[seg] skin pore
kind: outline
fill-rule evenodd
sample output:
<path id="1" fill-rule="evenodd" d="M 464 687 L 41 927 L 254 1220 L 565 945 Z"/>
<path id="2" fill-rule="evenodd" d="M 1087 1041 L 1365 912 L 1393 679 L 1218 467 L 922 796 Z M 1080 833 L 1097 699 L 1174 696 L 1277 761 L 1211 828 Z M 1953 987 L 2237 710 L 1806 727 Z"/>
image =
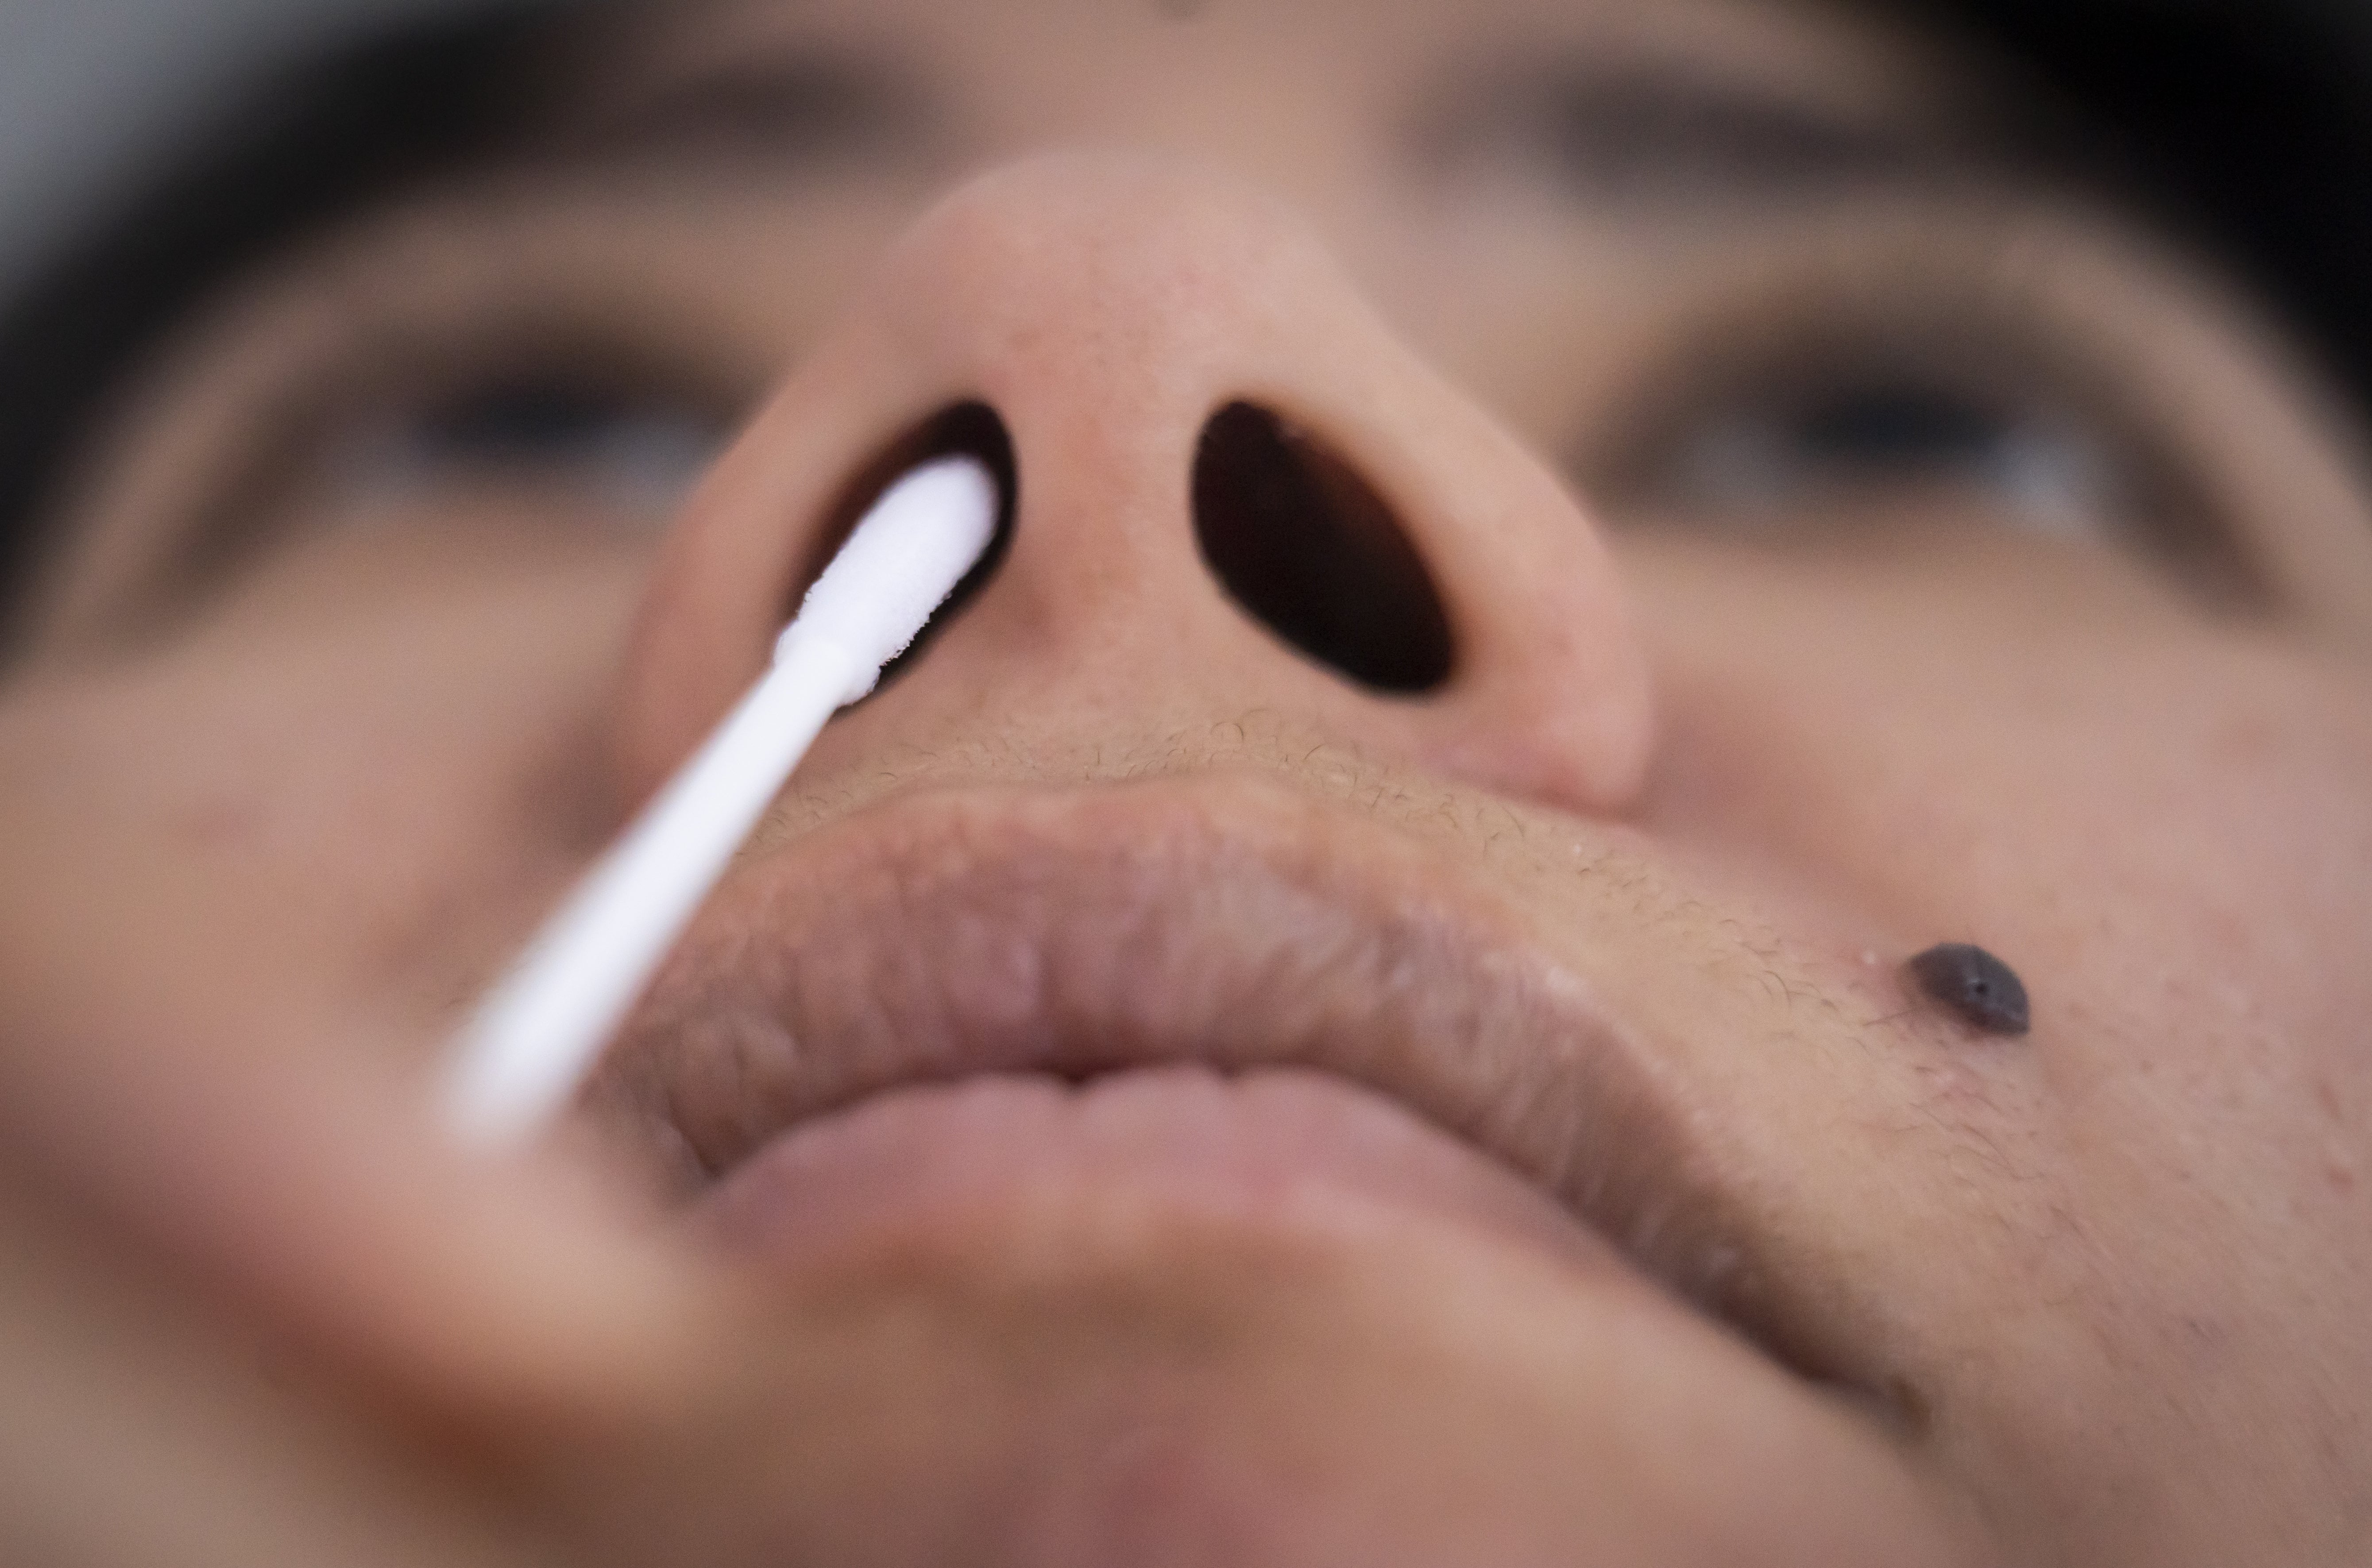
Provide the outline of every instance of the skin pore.
<path id="1" fill-rule="evenodd" d="M 0 813 L 20 873 L 0 929 L 46 946 L 0 970 L 15 1032 L 328 1040 L 415 1074 L 556 896 L 739 693 L 866 480 L 950 406 L 993 408 L 1018 474 L 1007 555 L 923 656 L 820 741 L 615 1049 L 569 1141 L 736 1302 L 654 1426 L 491 1422 L 426 1448 L 501 1454 L 471 1503 L 594 1559 L 681 1562 L 2331 1563 L 2372 1541 L 2372 523 L 2354 429 L 2242 290 L 2055 162 L 1985 63 L 1862 14 L 1707 0 L 987 7 L 724 0 L 619 12 L 578 37 L 529 142 L 290 249 L 166 344 L 84 460 L 0 716 Z M 1417 694 L 1382 692 L 1299 651 L 1288 611 L 1208 564 L 1196 478 L 1212 414 L 1242 402 L 1357 480 L 1421 564 L 1454 648 L 1448 679 Z M 254 1268 L 230 1296 L 331 1366 L 373 1335 L 470 1384 L 429 1307 L 367 1331 Z M 1993 1037 L 1927 1000 L 1902 965 L 1942 941 L 1982 944 L 2031 993 L 2031 1034 Z M 548 1402 L 638 1408 L 586 1347 Z M 67 930 L 161 977 L 125 989 Z M 898 1114 L 947 1134 L 937 1153 L 899 1142 Z"/>

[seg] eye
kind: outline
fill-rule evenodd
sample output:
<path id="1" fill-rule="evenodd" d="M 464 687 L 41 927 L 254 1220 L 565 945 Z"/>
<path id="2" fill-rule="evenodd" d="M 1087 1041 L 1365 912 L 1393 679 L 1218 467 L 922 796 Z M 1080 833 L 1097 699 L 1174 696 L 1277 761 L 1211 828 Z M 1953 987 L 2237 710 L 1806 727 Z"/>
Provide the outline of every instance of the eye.
<path id="1" fill-rule="evenodd" d="M 1602 477 L 1617 513 L 1739 535 L 1855 527 L 1937 515 L 1983 517 L 2017 529 L 2102 543 L 2151 543 L 2137 512 L 2145 468 L 2113 424 L 2058 390 L 2045 375 L 2023 375 L 2011 365 L 1973 371 L 1950 355 L 1822 355 L 1817 349 L 1763 358 L 1751 370 L 1697 377 L 1657 410 Z"/>
<path id="2" fill-rule="evenodd" d="M 1998 410 L 1930 387 L 1883 384 L 1850 388 L 1810 404 L 1796 417 L 1790 437 L 1808 462 L 1878 470 L 1982 472 L 1997 464 L 2015 437 L 2015 421 Z"/>
<path id="3" fill-rule="evenodd" d="M 425 503 L 465 488 L 533 487 L 626 527 L 652 525 L 670 516 L 722 448 L 729 429 L 727 417 L 690 398 L 636 387 L 631 382 L 550 371 L 488 377 L 445 395 L 421 398 L 364 418 L 331 446 L 328 467 L 333 483 L 365 507 Z"/>
<path id="4" fill-rule="evenodd" d="M 2109 445 L 2098 432 L 2041 397 L 2025 398 L 1912 374 L 1884 373 L 1826 378 L 1720 401 L 1669 436 L 1647 477 L 1657 501 L 1739 528 L 1817 510 L 1857 512 L 1888 499 L 1944 496 L 1981 505 L 2013 524 L 2056 535 L 2107 539 L 2115 533 L 2121 477 Z"/>

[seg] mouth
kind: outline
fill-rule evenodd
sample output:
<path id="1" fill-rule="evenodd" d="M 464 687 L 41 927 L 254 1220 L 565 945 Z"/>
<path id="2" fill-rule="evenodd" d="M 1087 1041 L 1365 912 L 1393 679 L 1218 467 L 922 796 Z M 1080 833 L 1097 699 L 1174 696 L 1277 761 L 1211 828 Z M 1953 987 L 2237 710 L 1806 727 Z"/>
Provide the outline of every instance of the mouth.
<path id="1" fill-rule="evenodd" d="M 1684 1091 L 1579 976 L 1528 936 L 1512 912 L 1414 834 L 1262 781 L 1205 778 L 1068 791 L 996 789 L 916 795 L 860 811 L 746 863 L 706 909 L 620 1040 L 588 1096 L 593 1110 L 657 1144 L 691 1199 L 729 1193 L 757 1231 L 860 1230 L 894 1191 L 915 1202 L 1053 1182 L 1128 1181 L 1241 1211 L 1318 1167 L 1352 1196 L 1441 1213 L 1454 1191 L 1469 1221 L 1596 1263 L 1611 1255 L 1719 1317 L 1766 1296 L 1754 1237 L 1696 1139 Z"/>

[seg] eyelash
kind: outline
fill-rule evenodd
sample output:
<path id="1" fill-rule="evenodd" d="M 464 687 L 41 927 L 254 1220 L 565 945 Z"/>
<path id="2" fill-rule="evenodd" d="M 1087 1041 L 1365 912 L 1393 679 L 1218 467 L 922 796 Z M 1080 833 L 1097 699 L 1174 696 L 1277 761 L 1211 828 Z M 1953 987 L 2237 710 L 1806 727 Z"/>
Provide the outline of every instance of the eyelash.
<path id="1" fill-rule="evenodd" d="M 2115 390 L 2063 353 L 2019 349 L 2034 330 L 2008 323 L 1991 334 L 1938 331 L 1923 345 L 1899 333 L 1878 353 L 1857 347 L 1852 325 L 1788 337 L 1785 351 L 1698 366 L 1579 474 L 1612 523 L 1658 530 L 1681 529 L 1774 545 L 1875 529 L 1914 517 L 1976 523 L 2117 551 L 2157 570 L 2201 606 L 2248 618 L 2280 608 L 2251 544 L 2209 501 L 2195 478 L 2150 436 L 2150 424 L 2125 412 Z"/>
<path id="2" fill-rule="evenodd" d="M 2033 299 L 1997 297 L 1999 272 L 1971 265 L 1950 274 L 1832 273 L 1756 286 L 1754 297 L 1687 311 L 1666 332 L 1668 369 L 1615 403 L 1634 416 L 1604 430 L 1576 475 L 1610 519 L 1781 543 L 1813 530 L 1879 527 L 1908 513 L 1893 502 L 1948 498 L 1950 516 L 2126 550 L 2168 564 L 2211 598 L 2244 602 L 2259 598 L 2237 541 L 2184 496 L 2088 358 L 2079 331 L 2052 332 Z M 522 297 L 516 268 L 464 307 L 448 296 L 431 310 L 378 304 L 366 287 L 343 292 L 347 337 L 367 361 L 406 360 L 416 368 L 369 391 L 298 459 L 329 491 L 332 517 L 418 516 L 452 495 L 534 490 L 590 527 L 632 535 L 662 528 L 724 445 L 749 395 L 688 396 L 680 389 L 724 386 L 713 359 L 657 340 L 628 353 L 599 351 L 610 331 L 570 329 L 568 313 Z M 487 356 L 482 340 L 492 330 L 512 337 L 514 352 Z M 618 296 L 588 299 L 598 327 Z M 520 318 L 541 319 L 533 333 L 521 337 Z"/>
<path id="3" fill-rule="evenodd" d="M 1981 499 L 2012 523 L 2044 532 L 2109 540 L 2121 502 L 2118 455 L 2099 431 L 2051 407 L 2048 400 L 1964 387 L 1936 372 L 1916 368 L 1786 379 L 1719 401 L 1689 418 L 1666 447 L 1657 485 L 1700 518 L 1737 528 L 1820 504 L 1865 500 L 1907 489 L 1950 490 Z"/>
<path id="4" fill-rule="evenodd" d="M 524 366 L 481 377 L 359 422 L 335 441 L 327 465 L 335 483 L 351 497 L 380 505 L 424 501 L 454 485 L 513 482 L 560 483 L 606 518 L 630 526 L 656 526 L 668 518 L 722 447 L 730 422 L 715 409 L 627 379 Z"/>
<path id="5" fill-rule="evenodd" d="M 1742 390 L 1707 395 L 1682 405 L 1668 432 L 1630 462 L 1629 495 L 1667 519 L 1728 535 L 1754 535 L 1816 511 L 1869 518 L 1878 501 L 1910 491 L 1953 493 L 1978 502 L 2012 527 L 2099 543 L 2127 543 L 2125 456 L 2094 426 L 2053 408 L 2047 397 L 1966 385 L 1934 368 L 1904 367 L 1828 374 L 1798 371 L 1757 377 Z M 731 422 L 710 410 L 626 379 L 522 367 L 485 376 L 378 416 L 340 440 L 330 470 L 346 495 L 374 507 L 425 503 L 456 487 L 511 482 L 564 486 L 572 499 L 614 527 L 652 529 L 664 524 L 725 444 Z"/>

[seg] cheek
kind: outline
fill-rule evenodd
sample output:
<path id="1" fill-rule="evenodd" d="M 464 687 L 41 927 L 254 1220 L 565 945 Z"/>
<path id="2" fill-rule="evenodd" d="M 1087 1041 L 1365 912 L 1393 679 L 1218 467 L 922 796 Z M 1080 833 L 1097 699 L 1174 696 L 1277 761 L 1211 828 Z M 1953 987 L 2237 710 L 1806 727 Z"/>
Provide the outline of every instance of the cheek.
<path id="1" fill-rule="evenodd" d="M 1636 575 L 1657 668 L 1664 739 L 1649 825 L 1680 847 L 1702 847 L 1858 907 L 1915 950 L 1940 940 L 1974 940 L 2009 959 L 2037 993 L 2038 1022 L 2079 1007 L 2091 1027 L 2119 1033 L 2224 1031 L 2253 1018 L 2306 1038 L 2350 1038 L 2372 992 L 2355 958 L 2372 922 L 2372 680 L 2274 643 L 2210 624 L 2134 588 L 2130 571 L 2014 556 L 1932 573 L 1734 559 L 1675 583 L 1669 561 Z"/>
<path id="2" fill-rule="evenodd" d="M 2200 670 L 2184 703 L 2195 726 L 2128 796 L 2121 837 L 2115 799 L 2099 804 L 2078 826 L 2096 842 L 2088 855 L 2070 838 L 2068 902 L 2087 891 L 2080 878 L 2097 865 L 2089 939 L 2074 942 L 2068 1028 L 2045 1062 L 2059 1139 L 2084 1193 L 2101 1294 L 2134 1346 L 2227 1426 L 2276 1400 L 2301 1416 L 2289 1437 L 2327 1434 L 2331 1391 L 2372 1387 L 2372 1343 L 2358 1329 L 2356 1307 L 2372 1289 L 2372 1199 L 2358 1175 L 2372 1154 L 2371 967 L 2362 961 L 2372 910 L 2372 703 L 2363 693 L 2272 657 L 2245 663 L 2221 685 Z M 2329 1459 L 2275 1444 L 2264 1459 L 2311 1476 Z"/>
<path id="3" fill-rule="evenodd" d="M 376 1013 L 441 1027 L 621 814 L 607 760 L 607 699 L 640 575 L 639 563 L 591 552 L 445 556 L 412 539 L 336 542 L 279 562 L 182 637 L 98 679 L 30 679 L 17 704 L 43 735 L 41 784 L 63 814 L 57 832 L 133 845 L 143 860 L 200 876 L 220 889 L 219 907 L 254 931 L 259 964 L 302 965 Z"/>
<path id="4" fill-rule="evenodd" d="M 1665 660 L 1669 743 L 1655 812 L 1658 830 L 1841 900 L 1900 939 L 1894 960 L 1938 941 L 1975 941 L 2009 961 L 2032 993 L 2036 1034 L 2031 1055 L 2063 1100 L 2105 1084 L 2148 1086 L 2172 1116 L 2252 1106 L 2248 1132 L 2285 1145 L 2331 1097 L 2355 1105 L 2372 1086 L 2372 1054 L 2357 1049 L 2372 1009 L 2372 968 L 2360 961 L 2372 896 L 2372 682 L 2267 644 L 2205 628 L 2147 625 L 2122 636 L 2087 627 L 1989 629 L 1952 610 L 1856 618 L 1876 631 L 1848 644 L 1824 629 L 1857 620 L 1850 606 L 1814 602 L 1797 624 L 1766 610 L 1752 640 L 1692 642 Z M 1787 648 L 1785 680 L 1769 676 L 1771 646 Z"/>
<path id="5" fill-rule="evenodd" d="M 2163 1056 L 2174 1041 L 2265 1032 L 2326 1042 L 2353 1037 L 2372 998 L 2372 980 L 2355 960 L 2372 913 L 2372 701 L 2296 663 L 2256 654 L 2200 657 L 2169 647 L 2118 651 L 2076 645 L 2038 652 L 2039 671 L 1994 681 L 1920 680 L 1915 658 L 1860 677 L 1827 703 L 1799 692 L 1791 740 L 1759 749 L 1760 765 L 1785 776 L 1793 804 L 1766 804 L 1811 875 L 1842 874 L 1908 938 L 1979 941 L 2006 957 L 2036 991 L 2039 1018 L 2085 1032 L 2157 1041 L 2149 1054 Z"/>
<path id="6" fill-rule="evenodd" d="M 2040 1495 L 2102 1454 L 2120 1454 L 2174 1521 L 2249 1493 L 2226 1521 L 2311 1516 L 2335 1486 L 2360 1488 L 2361 1423 L 2346 1408 L 2372 1378 L 2358 1306 L 2372 1290 L 2372 1062 L 2364 1018 L 2372 1017 L 2372 682 L 2271 642 L 2107 601 L 2092 613 L 2022 624 L 2016 595 L 1962 578 L 1922 594 L 1899 582 L 1884 595 L 1774 591 L 1736 600 L 1719 629 L 1657 617 L 1669 737 L 1655 830 L 1844 900 L 1901 936 L 1901 955 L 1939 940 L 1975 940 L 2013 963 L 2034 995 L 2035 1033 L 2017 1045 L 1938 1043 L 1975 1072 L 2008 1074 L 2019 1093 L 1967 1114 L 1982 1161 L 1945 1175 L 1982 1210 L 1982 1273 L 1935 1280 L 1921 1308 L 1930 1335 L 1969 1334 L 1964 1352 L 1986 1376 L 1945 1378 L 1962 1432 L 2015 1433 Z M 2007 1365 L 1987 1356 L 2015 1318 L 2026 1347 Z M 2106 1517 L 2071 1495 L 2071 1517 Z"/>

